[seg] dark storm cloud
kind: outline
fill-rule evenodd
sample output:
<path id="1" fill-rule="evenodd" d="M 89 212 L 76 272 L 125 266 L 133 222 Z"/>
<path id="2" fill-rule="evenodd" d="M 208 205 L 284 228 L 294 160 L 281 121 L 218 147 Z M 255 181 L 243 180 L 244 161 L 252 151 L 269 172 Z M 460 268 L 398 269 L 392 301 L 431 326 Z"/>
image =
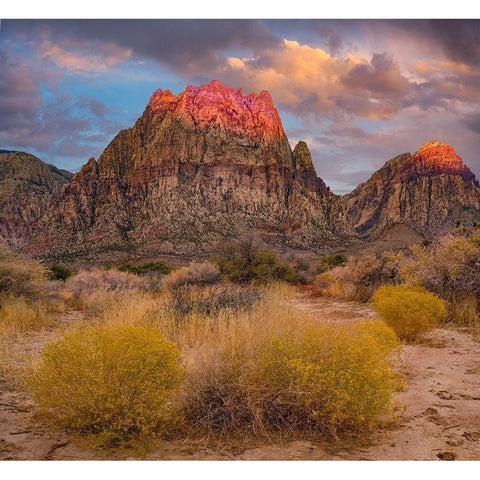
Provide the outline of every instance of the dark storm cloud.
<path id="1" fill-rule="evenodd" d="M 462 122 L 468 129 L 477 134 L 480 135 L 480 113 L 475 113 L 471 114 L 466 114 L 462 120 Z"/>
<path id="2" fill-rule="evenodd" d="M 373 28 L 378 28 L 384 31 L 390 30 L 391 36 L 402 35 L 412 37 L 419 40 L 419 48 L 428 48 L 432 50 L 440 49 L 447 58 L 453 61 L 463 63 L 474 66 L 480 66 L 480 20 L 470 19 L 439 19 L 435 20 L 369 20 L 368 25 Z"/>
<path id="3" fill-rule="evenodd" d="M 168 65 L 177 71 L 198 74 L 212 69 L 225 61 L 220 51 L 236 47 L 248 48 L 257 53 L 264 49 L 273 48 L 280 44 L 281 39 L 271 33 L 266 25 L 256 20 L 4 20 L 2 24 L 2 34 L 9 37 L 25 35 L 29 37 L 46 38 L 61 43 L 64 39 L 113 43 L 124 48 L 133 50 L 134 55 L 151 58 Z"/>
<path id="4" fill-rule="evenodd" d="M 409 89 L 409 82 L 401 73 L 398 65 L 395 64 L 391 56 L 385 53 L 375 53 L 372 57 L 370 63 L 357 65 L 349 71 L 347 75 L 341 81 L 346 85 L 354 89 L 366 90 L 374 95 L 395 94 L 404 95 Z"/>

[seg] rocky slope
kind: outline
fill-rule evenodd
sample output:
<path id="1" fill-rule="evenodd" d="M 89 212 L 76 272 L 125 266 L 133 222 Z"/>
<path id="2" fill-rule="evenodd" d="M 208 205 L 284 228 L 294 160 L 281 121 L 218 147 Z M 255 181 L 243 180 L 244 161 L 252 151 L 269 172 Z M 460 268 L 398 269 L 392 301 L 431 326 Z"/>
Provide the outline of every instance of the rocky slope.
<path id="1" fill-rule="evenodd" d="M 68 172 L 44 163 L 36 157 L 28 153 L 0 150 L 0 236 L 13 246 L 19 246 L 26 242 L 31 234 L 38 220 L 43 216 L 59 194 L 63 185 L 69 182 L 73 175 Z"/>
<path id="2" fill-rule="evenodd" d="M 120 132 L 108 146 L 98 160 L 90 159 L 65 189 L 52 210 L 43 217 L 32 244 L 32 252 L 74 252 L 80 249 L 130 249 L 142 252 L 186 253 L 212 251 L 222 242 L 245 235 L 273 244 L 315 249 L 353 233 L 348 226 L 342 198 L 331 193 L 322 180 L 318 179 L 306 144 L 300 141 L 293 153 L 268 91 L 246 95 L 217 81 L 198 87 L 188 86 L 184 92 L 176 96 L 167 90 L 154 92 L 143 114 L 132 128 Z"/>
<path id="3" fill-rule="evenodd" d="M 345 196 L 348 216 L 357 232 L 364 237 L 375 236 L 397 224 L 407 225 L 418 234 L 428 237 L 451 230 L 459 224 L 471 228 L 474 222 L 480 222 L 480 190 L 474 175 L 451 146 L 435 141 L 424 144 L 414 155 L 408 153 L 400 155 L 389 161 L 366 182 L 360 185 L 351 193 Z"/>

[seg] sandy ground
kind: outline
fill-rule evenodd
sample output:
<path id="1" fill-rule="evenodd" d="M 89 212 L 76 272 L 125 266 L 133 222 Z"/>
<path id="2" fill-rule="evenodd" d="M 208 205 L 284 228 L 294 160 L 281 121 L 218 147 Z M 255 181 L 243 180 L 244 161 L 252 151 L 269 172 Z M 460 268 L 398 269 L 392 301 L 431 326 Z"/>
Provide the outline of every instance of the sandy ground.
<path id="1" fill-rule="evenodd" d="M 480 460 L 480 339 L 460 330 L 446 328 L 432 331 L 422 343 L 403 346 L 402 368 L 406 376 L 406 389 L 396 397 L 406 408 L 400 419 L 400 425 L 393 430 L 379 431 L 369 447 L 353 448 L 319 445 L 304 441 L 298 441 L 286 444 L 271 444 L 249 449 L 233 448 L 218 450 L 197 445 L 165 442 L 157 446 L 144 457 L 134 457 L 132 453 L 114 452 L 107 455 L 92 451 L 75 443 L 65 432 L 53 430 L 35 420 L 33 403 L 26 393 L 12 387 L 6 376 L 0 377 L 0 460 L 104 460 L 121 459 L 176 460 Z M 323 299 L 303 300 L 300 306 L 306 313 L 329 323 L 345 322 L 376 315 L 368 306 Z M 37 352 L 55 332 L 44 332 L 22 336 L 17 346 L 30 353 Z M 75 313 L 67 313 L 64 319 L 65 323 L 75 320 Z"/>

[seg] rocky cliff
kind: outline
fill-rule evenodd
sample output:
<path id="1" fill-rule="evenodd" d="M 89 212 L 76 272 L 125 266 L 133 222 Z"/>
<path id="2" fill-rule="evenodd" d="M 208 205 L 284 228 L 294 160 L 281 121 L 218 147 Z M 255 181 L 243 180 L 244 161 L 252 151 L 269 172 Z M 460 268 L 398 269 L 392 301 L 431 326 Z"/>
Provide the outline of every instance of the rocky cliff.
<path id="1" fill-rule="evenodd" d="M 317 176 L 306 144 L 300 141 L 293 153 L 268 91 L 246 95 L 217 81 L 199 87 L 188 86 L 184 92 L 174 96 L 169 90 L 158 90 L 153 93 L 143 114 L 132 128 L 120 132 L 108 146 L 98 160 L 90 159 L 64 190 L 52 209 L 42 218 L 32 243 L 32 251 L 73 252 L 83 249 L 130 249 L 147 252 L 183 253 L 212 251 L 221 242 L 247 235 L 269 243 L 304 248 L 319 248 L 327 242 L 336 242 L 352 233 L 347 223 L 342 197 L 333 194 Z"/>
<path id="2" fill-rule="evenodd" d="M 70 181 L 73 175 L 64 170 L 60 170 L 52 165 L 47 165 L 35 156 L 22 152 L 0 150 L 0 236 L 13 246 L 20 246 L 28 240 L 38 221 L 46 212 L 60 193 L 62 186 Z"/>
<path id="3" fill-rule="evenodd" d="M 350 194 L 345 196 L 348 216 L 357 232 L 364 237 L 370 237 L 395 224 L 402 224 L 410 227 L 417 233 L 427 237 L 454 229 L 458 225 L 472 227 L 474 222 L 480 222 L 480 190 L 474 175 L 451 146 L 435 141 L 424 144 L 414 155 L 407 153 L 396 157 L 389 161 L 366 182 L 360 185 Z"/>

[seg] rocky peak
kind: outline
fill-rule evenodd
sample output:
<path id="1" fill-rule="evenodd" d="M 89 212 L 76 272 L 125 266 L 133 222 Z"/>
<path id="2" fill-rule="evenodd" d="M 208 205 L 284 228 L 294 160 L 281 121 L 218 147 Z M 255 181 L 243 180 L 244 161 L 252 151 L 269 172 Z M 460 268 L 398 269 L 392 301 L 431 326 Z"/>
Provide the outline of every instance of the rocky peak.
<path id="1" fill-rule="evenodd" d="M 414 167 L 413 169 L 415 174 L 420 175 L 444 174 L 449 175 L 460 175 L 465 180 L 469 181 L 475 178 L 473 174 L 470 170 L 463 162 L 460 156 L 458 156 L 452 146 L 436 141 L 429 141 L 421 146 L 417 152 L 413 156 L 412 163 Z"/>
<path id="2" fill-rule="evenodd" d="M 402 154 L 389 161 L 366 182 L 360 185 L 350 194 L 345 197 L 349 216 L 358 233 L 365 236 L 369 236 L 393 224 L 404 224 L 414 229 L 418 234 L 430 236 L 454 228 L 458 221 L 466 226 L 470 226 L 480 219 L 480 191 L 474 175 L 457 154 L 452 146 L 436 141 L 430 141 L 421 146 L 415 154 Z"/>
<path id="3" fill-rule="evenodd" d="M 169 112 L 174 112 L 176 117 L 180 117 L 187 122 L 193 120 L 198 125 L 204 128 L 208 127 L 221 128 L 233 135 L 240 137 L 252 137 L 273 140 L 285 136 L 283 130 L 280 118 L 269 93 L 264 90 L 257 95 L 253 93 L 244 95 L 241 89 L 235 89 L 225 85 L 217 80 L 198 86 L 188 85 L 184 91 L 176 96 L 168 90 L 156 90 L 151 96 L 144 113 L 144 117 L 149 118 L 157 116 L 163 117 Z"/>
<path id="4" fill-rule="evenodd" d="M 310 151 L 305 141 L 299 141 L 295 147 L 293 153 L 294 162 L 297 170 L 306 170 L 314 168 L 312 160 Z"/>

